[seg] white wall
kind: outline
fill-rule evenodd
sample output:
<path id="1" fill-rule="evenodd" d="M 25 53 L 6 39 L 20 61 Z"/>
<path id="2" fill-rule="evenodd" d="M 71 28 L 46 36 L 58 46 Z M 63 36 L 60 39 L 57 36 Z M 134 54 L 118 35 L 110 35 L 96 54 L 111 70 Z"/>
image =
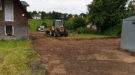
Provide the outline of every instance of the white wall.
<path id="1" fill-rule="evenodd" d="M 134 19 L 131 20 L 131 19 L 127 20 L 123 20 L 122 33 L 121 44 L 121 48 L 126 49 L 132 51 L 134 51 L 135 53 L 135 25 L 133 25 L 133 23 Z M 132 18 L 133 18 L 133 17 L 132 16 Z"/>

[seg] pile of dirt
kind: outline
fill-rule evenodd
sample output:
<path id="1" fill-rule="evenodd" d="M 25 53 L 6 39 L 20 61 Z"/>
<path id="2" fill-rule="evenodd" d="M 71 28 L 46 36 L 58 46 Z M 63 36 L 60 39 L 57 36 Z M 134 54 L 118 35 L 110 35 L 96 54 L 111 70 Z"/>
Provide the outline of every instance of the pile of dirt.
<path id="1" fill-rule="evenodd" d="M 120 40 L 119 38 L 115 39 L 111 38 L 97 39 L 87 39 L 77 40 L 71 39 L 73 40 L 65 39 L 61 39 L 53 38 L 46 36 L 41 33 L 30 33 L 30 37 L 31 37 L 34 50 L 35 50 L 41 55 L 43 64 L 41 65 L 48 68 L 48 75 L 135 75 L 135 66 L 134 61 L 135 63 L 135 57 L 131 55 L 131 53 L 124 51 L 120 49 Z"/>

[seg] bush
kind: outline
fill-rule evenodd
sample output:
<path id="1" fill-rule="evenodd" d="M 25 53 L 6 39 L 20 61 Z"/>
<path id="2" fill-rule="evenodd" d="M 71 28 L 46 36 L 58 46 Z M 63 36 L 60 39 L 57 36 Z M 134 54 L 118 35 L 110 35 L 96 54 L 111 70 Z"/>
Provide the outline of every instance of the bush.
<path id="1" fill-rule="evenodd" d="M 87 34 L 96 34 L 96 30 L 94 30 L 87 28 L 81 27 L 77 29 L 77 33 L 80 34 L 80 33 Z"/>
<path id="2" fill-rule="evenodd" d="M 105 35 L 116 36 L 120 36 L 121 34 L 122 29 L 121 25 L 117 25 L 108 29 L 104 32 Z"/>
<path id="3" fill-rule="evenodd" d="M 132 24 L 135 25 L 135 19 Z"/>
<path id="4" fill-rule="evenodd" d="M 47 23 L 45 22 L 43 22 L 42 25 L 43 26 L 47 27 Z"/>
<path id="5" fill-rule="evenodd" d="M 80 27 L 85 27 L 86 21 L 84 18 L 80 17 L 77 17 L 73 19 L 73 27 L 75 30 Z"/>
<path id="6" fill-rule="evenodd" d="M 65 28 L 69 30 L 73 30 L 73 25 L 72 21 L 74 20 L 70 19 L 68 20 L 67 20 L 64 22 L 65 26 Z"/>

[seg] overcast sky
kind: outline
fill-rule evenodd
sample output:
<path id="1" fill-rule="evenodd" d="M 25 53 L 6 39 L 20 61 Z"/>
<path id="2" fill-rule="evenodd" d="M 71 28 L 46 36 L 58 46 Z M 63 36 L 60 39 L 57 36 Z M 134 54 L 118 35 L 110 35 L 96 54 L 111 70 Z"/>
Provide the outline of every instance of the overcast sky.
<path id="1" fill-rule="evenodd" d="M 29 3 L 30 7 L 28 7 L 28 11 L 34 11 L 32 10 L 41 11 L 47 11 L 45 12 L 54 11 L 52 10 L 64 13 L 70 13 L 75 14 L 86 13 L 87 11 L 87 5 L 93 1 L 91 0 L 22 0 L 25 1 L 28 3 Z"/>

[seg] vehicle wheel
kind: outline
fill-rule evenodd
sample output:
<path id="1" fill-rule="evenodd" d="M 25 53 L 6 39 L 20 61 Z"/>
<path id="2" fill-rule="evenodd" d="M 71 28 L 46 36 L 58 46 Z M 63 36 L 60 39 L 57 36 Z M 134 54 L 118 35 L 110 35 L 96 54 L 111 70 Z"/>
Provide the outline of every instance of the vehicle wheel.
<path id="1" fill-rule="evenodd" d="M 54 34 L 51 30 L 50 32 L 50 36 L 53 36 Z"/>
<path id="2" fill-rule="evenodd" d="M 50 37 L 52 34 L 51 30 L 49 33 Z"/>
<path id="3" fill-rule="evenodd" d="M 60 35 L 61 37 L 65 35 L 63 34 Z"/>
<path id="4" fill-rule="evenodd" d="M 49 33 L 51 32 L 46 31 L 46 34 L 51 35 Z"/>
<path id="5" fill-rule="evenodd" d="M 68 32 L 65 32 L 64 36 L 67 37 L 68 36 Z"/>
<path id="6" fill-rule="evenodd" d="M 54 32 L 54 37 L 57 37 L 58 36 L 57 32 Z"/>

